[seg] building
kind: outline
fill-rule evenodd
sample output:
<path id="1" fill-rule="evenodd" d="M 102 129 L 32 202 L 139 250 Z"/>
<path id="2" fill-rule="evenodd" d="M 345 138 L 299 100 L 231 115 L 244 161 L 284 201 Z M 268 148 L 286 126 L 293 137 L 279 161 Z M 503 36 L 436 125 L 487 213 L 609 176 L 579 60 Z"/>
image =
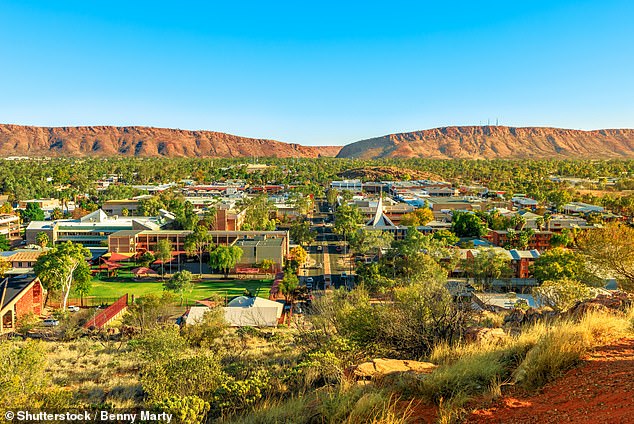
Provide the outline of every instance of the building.
<path id="1" fill-rule="evenodd" d="M 125 230 L 143 230 L 160 229 L 162 225 L 171 221 L 166 217 L 136 217 L 108 216 L 101 208 L 79 219 L 65 219 L 53 221 L 31 221 L 26 230 L 26 238 L 27 244 L 36 244 L 36 236 L 43 231 L 49 238 L 50 242 L 54 244 L 69 241 L 82 244 L 87 247 L 93 247 L 105 245 L 108 240 L 108 236 L 118 231 Z"/>
<path id="2" fill-rule="evenodd" d="M 138 214 L 140 203 L 140 199 L 125 199 L 121 200 L 109 200 L 104 203 L 101 208 L 107 215 L 112 216 L 134 216 Z M 128 213 L 124 214 L 124 210 Z"/>
<path id="3" fill-rule="evenodd" d="M 259 263 L 264 259 L 271 259 L 281 268 L 289 251 L 289 237 L 287 231 L 231 231 L 213 230 L 208 232 L 214 245 L 237 245 L 243 248 L 244 253 L 239 265 Z M 192 232 L 187 230 L 122 230 L 108 236 L 108 251 L 112 253 L 129 253 L 140 255 L 147 251 L 156 252 L 159 240 L 169 240 L 174 255 L 186 255 L 184 245 L 186 237 Z"/>
<path id="4" fill-rule="evenodd" d="M 245 326 L 256 327 L 276 327 L 282 316 L 284 305 L 281 303 L 257 297 L 238 296 L 230 301 L 227 306 L 223 308 L 225 321 L 232 327 L 241 327 Z M 195 325 L 202 322 L 205 313 L 211 309 L 207 306 L 193 306 L 181 317 L 180 322 L 185 325 Z"/>
<path id="5" fill-rule="evenodd" d="M 593 205 L 581 202 L 572 202 L 563 206 L 564 213 L 569 214 L 580 214 L 599 213 L 603 213 L 605 209 L 601 206 Z"/>
<path id="6" fill-rule="evenodd" d="M 356 179 L 354 180 L 349 180 L 331 181 L 330 188 L 338 190 L 346 190 L 356 192 L 362 192 L 363 186 L 361 180 Z"/>
<path id="7" fill-rule="evenodd" d="M 0 235 L 5 237 L 9 241 L 12 246 L 17 244 L 21 241 L 20 232 L 20 220 L 19 216 L 11 214 L 0 214 Z"/>
<path id="8" fill-rule="evenodd" d="M 239 247 L 244 251 L 239 264 L 258 264 L 266 259 L 271 260 L 277 264 L 283 264 L 284 259 L 288 252 L 285 246 L 286 239 L 280 238 L 267 238 L 262 235 L 247 239 L 240 239 L 235 242 L 234 245 Z"/>
<path id="9" fill-rule="evenodd" d="M 221 204 L 216 209 L 216 220 L 213 229 L 223 231 L 240 231 L 246 216 L 246 209 L 244 209 L 239 211 L 232 206 Z"/>
<path id="10" fill-rule="evenodd" d="M 534 210 L 538 207 L 539 203 L 535 200 L 521 195 L 516 196 L 512 197 L 511 201 L 514 207 L 521 209 L 527 209 Z"/>
<path id="11" fill-rule="evenodd" d="M 42 210 L 47 211 L 51 211 L 56 208 L 61 208 L 61 203 L 59 199 L 53 198 L 48 199 L 35 199 L 19 201 L 18 206 L 19 209 L 26 209 L 28 203 L 33 203 L 39 206 Z"/>
<path id="12" fill-rule="evenodd" d="M 4 274 L 9 275 L 19 275 L 33 273 L 33 268 L 38 259 L 46 251 L 42 250 L 31 250 L 24 249 L 20 250 L 17 250 L 5 252 L 0 252 L 0 257 L 11 264 L 11 268 Z"/>
<path id="13" fill-rule="evenodd" d="M 526 279 L 531 277 L 530 267 L 540 256 L 539 251 L 535 250 L 519 250 L 513 249 L 509 251 L 511 258 L 511 264 L 514 274 L 516 278 Z"/>
<path id="14" fill-rule="evenodd" d="M 589 225 L 584 218 L 564 215 L 552 215 L 548 221 L 548 230 L 556 232 L 560 232 L 566 229 L 579 229 L 596 228 L 592 225 Z"/>
<path id="15" fill-rule="evenodd" d="M 43 288 L 41 282 L 37 277 L 30 275 L 26 275 L 5 279 L 0 285 L 0 334 L 10 333 L 15 331 L 17 322 L 26 315 L 30 314 L 41 315 L 43 306 Z"/>
<path id="16" fill-rule="evenodd" d="M 529 240 L 528 249 L 542 252 L 550 248 L 550 241 L 553 234 L 551 231 L 534 231 Z M 503 247 L 509 244 L 509 239 L 508 235 L 509 231 L 505 230 L 491 230 L 484 238 L 496 246 Z"/>

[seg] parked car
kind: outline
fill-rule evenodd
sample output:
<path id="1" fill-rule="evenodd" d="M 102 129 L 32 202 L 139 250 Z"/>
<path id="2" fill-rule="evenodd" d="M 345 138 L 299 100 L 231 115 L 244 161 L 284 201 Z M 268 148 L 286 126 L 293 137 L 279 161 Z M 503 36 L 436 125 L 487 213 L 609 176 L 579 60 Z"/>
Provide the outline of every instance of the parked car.
<path id="1" fill-rule="evenodd" d="M 312 290 L 313 287 L 313 283 L 306 283 L 306 287 L 308 290 Z"/>
<path id="2" fill-rule="evenodd" d="M 313 283 L 314 281 L 313 277 L 307 277 L 305 281 L 306 281 L 307 285 L 309 283 Z"/>
<path id="3" fill-rule="evenodd" d="M 80 311 L 80 310 L 79 306 L 71 305 L 73 306 L 69 306 L 68 309 L 71 312 L 76 312 Z"/>
<path id="4" fill-rule="evenodd" d="M 43 325 L 47 327 L 51 327 L 58 326 L 59 324 L 59 320 L 58 320 L 50 318 L 49 319 L 45 319 L 43 322 Z"/>
<path id="5" fill-rule="evenodd" d="M 317 251 L 319 251 L 319 252 L 323 251 L 323 246 L 319 245 L 317 247 Z"/>

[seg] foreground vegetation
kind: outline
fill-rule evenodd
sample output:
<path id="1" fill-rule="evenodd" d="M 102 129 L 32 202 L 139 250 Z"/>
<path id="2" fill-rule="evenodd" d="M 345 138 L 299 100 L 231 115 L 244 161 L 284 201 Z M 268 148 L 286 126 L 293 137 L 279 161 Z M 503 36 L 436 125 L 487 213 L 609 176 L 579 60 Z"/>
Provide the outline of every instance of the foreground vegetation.
<path id="1" fill-rule="evenodd" d="M 87 318 L 83 313 L 66 315 L 58 329 L 37 332 L 45 340 L 10 340 L 1 342 L 0 410 L 20 408 L 62 409 L 73 407 L 96 409 L 129 409 L 146 408 L 174 413 L 180 422 L 286 423 L 339 422 L 404 423 L 412 421 L 421 403 L 435 409 L 441 422 L 458 422 L 473 399 L 495 399 L 509 384 L 533 391 L 575 365 L 595 347 L 633 333 L 634 317 L 632 310 L 596 311 L 585 314 L 553 315 L 526 326 L 506 324 L 503 331 L 501 317 L 487 313 L 472 313 L 433 294 L 443 291 L 418 285 L 396 290 L 394 301 L 372 306 L 365 290 L 339 291 L 316 300 L 312 314 L 295 320 L 293 326 L 274 329 L 226 329 L 221 310 L 211 309 L 200 324 L 180 329 L 167 319 L 166 305 L 173 303 L 173 295 L 149 296 L 140 304 L 130 307 L 120 334 L 80 333 L 76 327 Z M 399 373 L 380 376 L 369 381 L 357 381 L 349 370 L 354 365 L 379 356 L 429 361 L 439 366 L 430 374 Z M 469 340 L 463 336 L 468 329 L 480 330 L 498 328 L 499 337 Z M 34 327 L 24 326 L 20 330 L 25 334 Z"/>

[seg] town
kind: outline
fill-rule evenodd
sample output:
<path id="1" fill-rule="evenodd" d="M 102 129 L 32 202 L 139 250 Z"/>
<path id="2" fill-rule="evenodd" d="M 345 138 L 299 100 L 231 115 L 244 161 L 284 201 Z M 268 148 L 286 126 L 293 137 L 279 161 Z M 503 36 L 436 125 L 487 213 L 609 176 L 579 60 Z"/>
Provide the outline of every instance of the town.
<path id="1" fill-rule="evenodd" d="M 438 341 L 453 343 L 468 337 L 505 337 L 505 326 L 523 325 L 539 316 L 563 314 L 588 302 L 628 304 L 622 293 L 633 288 L 630 270 L 634 202 L 632 161 L 620 163 L 618 171 L 590 179 L 585 175 L 555 173 L 506 185 L 487 178 L 495 163 L 466 179 L 444 161 L 412 162 L 399 167 L 374 163 L 335 164 L 330 160 L 264 160 L 247 163 L 226 159 L 219 168 L 206 161 L 182 161 L 183 168 L 200 167 L 176 180 L 162 180 L 160 175 L 140 177 L 149 168 L 160 169 L 159 160 L 113 160 L 106 168 L 128 167 L 128 171 L 102 173 L 92 180 L 87 177 L 105 166 L 89 159 L 77 173 L 64 171 L 74 160 L 51 159 L 38 162 L 39 180 L 26 189 L 11 181 L 11 170 L 28 168 L 29 158 L 4 160 L 0 201 L 0 268 L 2 272 L 2 336 L 30 339 L 131 341 L 149 331 L 210 348 L 229 333 L 238 338 L 255 331 L 292 337 L 315 331 L 322 319 L 346 320 L 336 325 L 338 336 L 323 334 L 328 339 L 346 336 L 364 353 L 422 360 Z M 420 327 L 416 336 L 407 336 L 407 329 L 375 330 L 378 334 L 362 336 L 345 325 L 356 325 L 351 317 L 338 316 L 348 309 L 382 314 L 378 321 L 403 319 L 410 328 Z M 201 399 L 196 414 L 230 416 L 245 412 L 263 396 L 254 394 L 247 404 L 232 409 Z M 403 296 L 435 298 L 443 312 L 428 310 L 429 317 L 409 317 Z M 161 388 L 143 381 L 132 398 L 156 397 Z M 334 166 L 314 179 L 306 178 L 314 166 Z M 375 378 L 352 362 L 356 378 Z M 507 173 L 518 174 L 528 166 L 517 161 Z M 38 191 L 53 195 L 29 198 L 21 194 Z M 112 401 L 112 392 L 105 392 L 97 401 Z M 422 298 L 415 308 L 431 308 Z M 570 169 L 570 163 L 564 162 L 550 166 Z M 153 349 L 152 355 L 175 355 Z M 483 319 L 499 324 L 485 325 Z"/>

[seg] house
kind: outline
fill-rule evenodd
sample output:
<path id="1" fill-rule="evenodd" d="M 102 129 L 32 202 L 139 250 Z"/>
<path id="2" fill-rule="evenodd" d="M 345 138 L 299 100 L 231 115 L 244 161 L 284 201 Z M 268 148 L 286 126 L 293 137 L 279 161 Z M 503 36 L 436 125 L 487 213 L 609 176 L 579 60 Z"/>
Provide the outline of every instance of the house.
<path id="1" fill-rule="evenodd" d="M 10 333 L 15 331 L 17 322 L 25 316 L 31 313 L 38 315 L 42 314 L 43 302 L 43 288 L 41 282 L 37 277 L 30 275 L 7 278 L 0 283 L 0 334 Z"/>
<path id="2" fill-rule="evenodd" d="M 534 210 L 538 207 L 539 203 L 535 200 L 521 195 L 517 195 L 512 197 L 511 201 L 514 207 L 521 209 L 527 209 Z"/>
<path id="3" fill-rule="evenodd" d="M 275 327 L 282 316 L 284 305 L 281 303 L 258 297 L 239 296 L 233 299 L 223 308 L 225 321 L 232 327 L 241 327 L 245 326 L 256 327 Z M 202 322 L 205 313 L 211 309 L 207 306 L 194 306 L 189 308 L 187 312 L 180 319 L 181 323 L 185 325 L 193 325 Z"/>
<path id="4" fill-rule="evenodd" d="M 5 237 L 9 241 L 12 246 L 18 244 L 22 241 L 20 234 L 20 220 L 19 216 L 11 214 L 0 214 L 0 235 Z"/>
<path id="5" fill-rule="evenodd" d="M 18 275 L 31 273 L 33 272 L 33 268 L 38 259 L 46 251 L 40 250 L 31 250 L 21 249 L 23 250 L 18 250 L 0 253 L 3 259 L 7 261 L 11 264 L 12 268 L 5 273 L 8 275 Z"/>
<path id="6" fill-rule="evenodd" d="M 572 202 L 563 206 L 564 213 L 569 214 L 581 214 L 600 213 L 604 212 L 604 208 L 600 206 L 593 205 L 581 202 Z"/>

